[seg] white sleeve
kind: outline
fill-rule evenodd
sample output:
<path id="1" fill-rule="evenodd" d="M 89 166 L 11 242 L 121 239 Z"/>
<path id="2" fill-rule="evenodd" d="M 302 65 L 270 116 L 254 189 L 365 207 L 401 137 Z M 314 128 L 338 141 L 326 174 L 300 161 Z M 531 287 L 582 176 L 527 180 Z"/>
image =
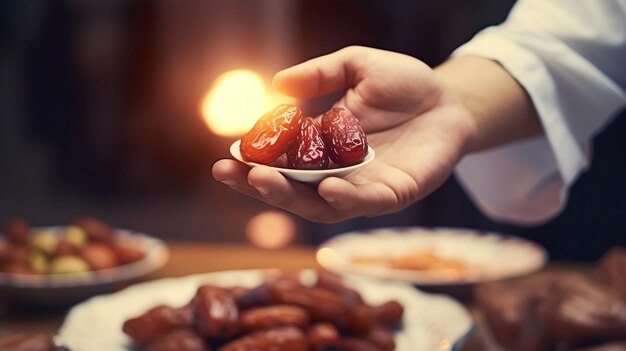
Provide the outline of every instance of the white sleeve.
<path id="1" fill-rule="evenodd" d="M 524 225 L 538 224 L 551 218 L 562 210 L 567 199 L 567 190 L 590 163 L 592 138 L 626 105 L 626 0 L 519 0 L 503 24 L 485 29 L 454 52 L 453 56 L 468 55 L 485 57 L 499 62 L 527 91 L 539 115 L 545 132 L 544 136 L 469 155 L 460 162 L 455 171 L 458 180 L 483 213 L 496 220 Z"/>

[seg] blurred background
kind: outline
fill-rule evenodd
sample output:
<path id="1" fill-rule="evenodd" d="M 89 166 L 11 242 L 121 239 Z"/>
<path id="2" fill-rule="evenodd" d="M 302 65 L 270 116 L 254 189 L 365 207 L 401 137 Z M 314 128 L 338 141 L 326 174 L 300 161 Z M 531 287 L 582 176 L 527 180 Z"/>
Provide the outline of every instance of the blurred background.
<path id="1" fill-rule="evenodd" d="M 266 248 L 288 245 L 316 245 L 341 232 L 386 226 L 445 226 L 492 230 L 526 237 L 545 245 L 554 259 L 595 260 L 611 245 L 626 245 L 626 157 L 626 116 L 619 117 L 595 140 L 593 167 L 576 184 L 565 212 L 550 222 L 530 229 L 490 221 L 479 212 L 452 178 L 430 197 L 400 213 L 372 219 L 358 219 L 332 225 L 313 224 L 238 194 L 211 178 L 210 168 L 217 159 L 229 157 L 228 147 L 241 131 L 238 114 L 253 119 L 244 123 L 244 131 L 265 111 L 284 98 L 271 91 L 270 79 L 275 72 L 290 65 L 355 44 L 407 53 L 433 66 L 445 60 L 451 51 L 484 27 L 502 22 L 514 1 L 495 0 L 393 1 L 373 0 L 320 1 L 316 0 L 174 0 L 30 0 L 0 2 L 0 221 L 20 215 L 35 225 L 63 224 L 82 214 L 97 217 L 119 227 L 145 232 L 169 240 L 198 240 L 222 242 L 248 242 Z M 310 116 L 324 112 L 337 98 L 337 94 L 307 101 L 297 101 Z M 242 81 L 249 91 L 236 88 Z"/>

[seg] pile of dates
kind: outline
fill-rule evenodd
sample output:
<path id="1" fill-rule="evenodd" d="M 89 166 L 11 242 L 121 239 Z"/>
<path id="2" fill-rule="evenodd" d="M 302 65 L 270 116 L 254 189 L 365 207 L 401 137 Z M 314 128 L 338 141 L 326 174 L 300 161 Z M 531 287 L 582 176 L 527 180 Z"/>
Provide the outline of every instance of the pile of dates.
<path id="1" fill-rule="evenodd" d="M 548 272 L 510 281 L 486 283 L 477 287 L 476 292 L 477 303 L 497 343 L 504 349 L 514 351 L 626 351 L 626 248 L 616 247 L 607 252 L 589 275 L 571 271 Z"/>
<path id="2" fill-rule="evenodd" d="M 348 110 L 342 107 L 335 107 L 325 113 L 321 119 L 321 125 L 314 119 L 310 117 L 303 117 L 302 111 L 297 106 L 289 104 L 281 104 L 261 117 L 256 123 L 251 130 L 241 137 L 240 152 L 245 161 L 254 162 L 267 165 L 273 165 L 281 156 L 286 155 L 287 161 L 287 167 L 295 169 L 314 170 L 326 169 L 334 166 L 343 167 L 362 163 L 368 152 L 367 138 L 357 118 Z"/>
<path id="3" fill-rule="evenodd" d="M 91 217 L 76 218 L 71 225 L 57 228 L 31 228 L 26 220 L 18 218 L 8 220 L 5 225 L 5 240 L 0 242 L 0 272 L 8 273 L 12 275 L 61 274 L 74 273 L 80 273 L 112 268 L 140 260 L 146 255 L 142 250 L 119 240 L 114 229 L 106 223 Z"/>
<path id="4" fill-rule="evenodd" d="M 189 304 L 177 308 L 165 305 L 156 306 L 142 315 L 125 321 L 122 329 L 133 341 L 137 348 L 147 351 L 350 351 L 391 351 L 395 349 L 394 330 L 400 327 L 404 310 L 402 305 L 396 301 L 389 301 L 376 306 L 366 303 L 358 292 L 344 285 L 338 276 L 322 271 L 314 284 L 304 285 L 297 279 L 284 276 L 268 279 L 260 285 L 250 288 L 234 287 L 228 288 L 212 285 L 201 285 Z"/>

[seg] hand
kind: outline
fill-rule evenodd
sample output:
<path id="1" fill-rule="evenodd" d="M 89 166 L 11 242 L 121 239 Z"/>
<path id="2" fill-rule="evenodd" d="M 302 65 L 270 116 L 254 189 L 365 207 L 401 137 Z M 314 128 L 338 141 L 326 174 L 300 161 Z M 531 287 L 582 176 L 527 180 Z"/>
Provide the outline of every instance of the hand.
<path id="1" fill-rule="evenodd" d="M 313 59 L 280 72 L 274 78 L 274 86 L 285 94 L 304 99 L 343 90 L 347 93 L 334 105 L 347 107 L 360 121 L 370 144 L 377 153 L 373 162 L 343 178 L 330 177 L 322 181 L 316 188 L 290 180 L 268 167 L 249 167 L 234 160 L 219 160 L 213 167 L 214 178 L 245 194 L 313 221 L 330 223 L 361 216 L 371 217 L 399 211 L 429 194 L 443 183 L 450 175 L 455 165 L 465 152 L 475 132 L 475 126 L 472 117 L 459 98 L 452 94 L 429 67 L 420 61 L 405 55 L 362 47 L 349 47 L 334 53 Z"/>

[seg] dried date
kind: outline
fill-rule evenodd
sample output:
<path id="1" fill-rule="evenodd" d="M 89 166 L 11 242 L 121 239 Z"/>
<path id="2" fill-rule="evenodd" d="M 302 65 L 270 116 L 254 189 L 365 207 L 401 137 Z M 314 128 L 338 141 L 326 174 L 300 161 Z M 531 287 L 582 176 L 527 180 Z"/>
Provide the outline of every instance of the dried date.
<path id="1" fill-rule="evenodd" d="M 241 313 L 239 321 L 241 330 L 245 331 L 249 331 L 265 329 L 282 326 L 294 326 L 303 329 L 308 326 L 310 317 L 306 310 L 297 306 L 283 305 L 277 305 L 275 306 L 261 307 L 249 309 Z"/>
<path id="2" fill-rule="evenodd" d="M 303 351 L 308 351 L 308 344 L 304 333 L 299 329 L 295 327 L 281 327 L 252 333 L 231 342 L 218 349 L 218 351 Z"/>
<path id="3" fill-rule="evenodd" d="M 370 332 L 376 323 L 375 313 L 375 309 L 370 306 L 366 304 L 363 304 L 351 307 L 348 312 L 345 319 L 344 328 L 351 333 L 359 335 L 364 335 Z"/>
<path id="4" fill-rule="evenodd" d="M 171 331 L 157 337 L 146 346 L 145 351 L 211 351 L 205 340 L 192 329 L 188 328 L 184 328 Z"/>
<path id="5" fill-rule="evenodd" d="M 393 331 L 384 327 L 377 326 L 370 331 L 365 337 L 366 340 L 373 344 L 377 346 L 383 351 L 391 351 L 395 350 L 396 345 Z"/>
<path id="6" fill-rule="evenodd" d="M 105 244 L 101 242 L 92 242 L 94 243 L 89 243 L 80 249 L 80 255 L 89 265 L 93 270 L 97 270 L 111 268 L 118 266 L 119 262 L 114 250 L 110 245 Z"/>
<path id="7" fill-rule="evenodd" d="M 389 328 L 395 328 L 399 327 L 402 322 L 403 315 L 404 311 L 404 307 L 398 301 L 392 300 L 384 303 L 374 308 L 375 316 L 378 324 L 385 326 Z"/>
<path id="8" fill-rule="evenodd" d="M 352 337 L 348 337 L 340 339 L 339 344 L 339 350 L 352 351 L 384 351 L 380 349 L 380 348 L 368 341 L 363 339 Z"/>
<path id="9" fill-rule="evenodd" d="M 360 163 L 364 160 L 368 152 L 368 145 L 366 136 L 357 118 L 348 110 L 341 107 L 335 107 L 323 114 L 322 121 L 322 135 L 325 143 L 328 149 L 330 159 L 341 166 L 348 166 Z"/>
<path id="10" fill-rule="evenodd" d="M 175 308 L 165 305 L 161 305 L 151 309 L 142 315 L 125 321 L 122 330 L 138 345 L 144 345 L 166 332 L 180 328 L 192 326 L 192 313 L 190 307 L 186 306 L 182 308 Z"/>
<path id="11" fill-rule="evenodd" d="M 280 156 L 288 151 L 294 143 L 299 132 L 302 119 L 302 112 L 297 106 L 289 104 L 281 104 L 261 117 L 256 123 L 251 130 L 241 137 L 240 152 L 244 160 L 264 164 L 271 164 Z"/>
<path id="12" fill-rule="evenodd" d="M 238 325 L 239 313 L 234 295 L 231 291 L 220 287 L 209 285 L 205 285 L 198 288 L 196 295 L 192 301 L 192 305 L 194 312 L 194 321 L 195 325 L 202 335 L 209 338 L 225 339 L 233 336 L 238 333 Z"/>
<path id="13" fill-rule="evenodd" d="M 343 320 L 348 311 L 348 307 L 339 295 L 328 290 L 315 287 L 307 287 L 286 282 L 281 282 L 269 285 L 269 294 L 273 302 L 279 304 L 288 304 L 302 307 L 309 312 L 313 320 L 318 321 L 338 322 Z"/>
<path id="14" fill-rule="evenodd" d="M 317 122 L 310 117 L 304 117 L 302 123 L 301 128 L 295 142 L 287 153 L 288 167 L 296 169 L 303 169 L 316 170 L 328 168 L 329 160 L 328 151 L 321 134 L 321 128 Z"/>
<path id="15" fill-rule="evenodd" d="M 244 310 L 250 308 L 254 306 L 264 306 L 270 303 L 269 289 L 267 284 L 263 284 L 253 288 L 236 291 L 232 290 L 235 296 L 236 302 L 240 310 Z"/>
<path id="16" fill-rule="evenodd" d="M 349 306 L 353 306 L 358 305 L 363 303 L 363 299 L 359 292 L 353 289 L 348 287 L 343 283 L 342 279 L 339 275 L 325 271 L 318 272 L 317 280 L 315 284 L 317 287 L 329 290 L 334 292 L 341 296 L 345 303 Z"/>
<path id="17" fill-rule="evenodd" d="M 332 350 L 336 349 L 339 341 L 340 335 L 338 331 L 333 324 L 327 323 L 319 323 L 310 327 L 307 331 L 307 339 L 311 347 L 312 351 L 325 351 Z"/>

